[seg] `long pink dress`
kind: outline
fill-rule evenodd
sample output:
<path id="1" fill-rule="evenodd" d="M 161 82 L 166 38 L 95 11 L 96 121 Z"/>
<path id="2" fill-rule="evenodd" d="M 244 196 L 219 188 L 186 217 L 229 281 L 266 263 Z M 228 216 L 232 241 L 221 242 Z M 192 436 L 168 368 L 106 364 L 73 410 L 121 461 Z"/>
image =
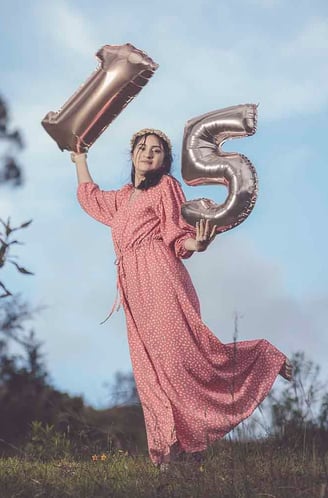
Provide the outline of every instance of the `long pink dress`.
<path id="1" fill-rule="evenodd" d="M 78 200 L 85 211 L 98 221 L 111 227 L 114 245 L 117 256 L 118 286 L 126 317 L 129 347 L 134 375 L 144 414 L 150 458 L 155 464 L 161 463 L 174 443 L 185 452 L 202 451 L 215 440 L 222 437 L 253 412 L 268 393 L 286 359 L 285 355 L 264 339 L 223 344 L 201 320 L 199 301 L 190 277 L 180 258 L 187 258 L 193 254 L 184 248 L 184 241 L 191 237 L 195 238 L 195 230 L 181 218 L 180 208 L 185 198 L 179 183 L 172 176 L 164 175 L 159 184 L 141 193 L 130 202 L 133 187 L 131 183 L 116 191 L 102 191 L 95 183 L 81 183 L 78 189 Z"/>

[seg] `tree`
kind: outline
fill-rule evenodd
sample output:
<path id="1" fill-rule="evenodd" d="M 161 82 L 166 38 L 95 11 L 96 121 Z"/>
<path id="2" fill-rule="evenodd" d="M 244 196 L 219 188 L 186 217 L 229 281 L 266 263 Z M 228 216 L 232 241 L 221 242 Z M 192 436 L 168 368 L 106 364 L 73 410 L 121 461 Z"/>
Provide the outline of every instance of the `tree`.
<path id="1" fill-rule="evenodd" d="M 29 275 L 33 274 L 17 263 L 14 256 L 9 255 L 10 250 L 12 245 L 22 244 L 16 239 L 12 240 L 12 234 L 16 231 L 20 229 L 28 227 L 33 220 L 30 220 L 26 222 L 15 228 L 10 225 L 10 219 L 5 222 L 0 218 L 0 225 L 1 229 L 0 234 L 0 270 L 4 267 L 7 262 L 15 266 L 18 271 L 23 274 Z M 0 279 L 0 292 L 2 289 L 2 293 L 0 294 L 0 298 L 4 298 L 13 295 L 6 287 L 4 283 Z"/>
<path id="2" fill-rule="evenodd" d="M 111 406 L 116 406 L 131 405 L 140 404 L 140 400 L 138 394 L 133 373 L 131 372 L 126 373 L 120 372 L 116 372 L 115 379 L 113 384 L 106 384 L 106 387 L 109 387 L 110 395 L 110 402 Z"/>
<path id="3" fill-rule="evenodd" d="M 322 417 L 322 405 L 323 401 L 328 395 L 325 384 L 320 379 L 320 367 L 306 357 L 304 352 L 299 351 L 293 354 L 292 359 L 294 373 L 292 381 L 278 394 L 274 389 L 269 395 L 272 420 L 274 431 L 282 434 L 289 422 L 301 427 L 309 423 L 320 426 L 320 417 Z"/>
<path id="4" fill-rule="evenodd" d="M 296 446 L 301 446 L 304 452 L 306 448 L 310 450 L 315 445 L 322 448 L 328 448 L 328 398 L 327 385 L 320 378 L 320 367 L 311 360 L 307 358 L 304 352 L 298 351 L 292 355 L 291 359 L 293 366 L 294 373 L 292 381 L 286 385 L 283 389 L 274 389 L 270 392 L 263 405 L 263 413 L 268 413 L 271 421 L 271 434 L 279 437 L 283 443 L 289 444 L 293 441 Z"/>
<path id="5" fill-rule="evenodd" d="M 23 181 L 22 169 L 19 165 L 15 156 L 18 152 L 24 148 L 23 140 L 20 131 L 18 130 L 9 131 L 9 115 L 8 108 L 4 100 L 0 96 L 0 139 L 6 146 L 5 152 L 0 157 L 0 183 L 9 183 L 13 186 L 17 187 L 22 185 Z"/>
<path id="6" fill-rule="evenodd" d="M 0 183 L 8 183 L 16 187 L 22 185 L 22 169 L 18 164 L 15 156 L 19 150 L 23 149 L 24 145 L 20 131 L 16 129 L 17 130 L 9 131 L 9 115 L 8 108 L 4 100 L 0 96 L 0 142 L 5 145 L 5 152 L 0 157 Z M 10 219 L 5 222 L 0 218 L 0 270 L 8 262 L 15 266 L 19 272 L 26 274 L 31 274 L 31 272 L 20 266 L 15 261 L 13 256 L 9 257 L 9 251 L 12 245 L 21 243 L 17 240 L 11 240 L 12 235 L 15 231 L 28 226 L 32 220 L 26 222 L 15 228 L 10 225 Z M 11 296 L 13 295 L 6 287 L 4 283 L 0 280 L 0 298 Z"/>

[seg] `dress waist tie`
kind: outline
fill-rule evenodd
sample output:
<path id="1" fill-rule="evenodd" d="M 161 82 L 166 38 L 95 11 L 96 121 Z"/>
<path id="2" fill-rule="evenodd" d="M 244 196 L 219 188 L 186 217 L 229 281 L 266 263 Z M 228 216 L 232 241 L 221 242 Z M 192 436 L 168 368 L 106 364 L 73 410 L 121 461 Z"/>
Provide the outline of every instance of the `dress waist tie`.
<path id="1" fill-rule="evenodd" d="M 125 277 L 125 274 L 123 262 L 123 254 L 119 249 L 120 256 L 115 259 L 114 264 L 118 266 L 117 271 L 117 287 L 115 300 L 111 310 L 107 316 L 100 324 L 104 324 L 112 315 L 115 311 L 119 311 L 122 304 L 121 295 L 125 295 L 124 294 L 123 287 L 121 281 L 121 276 Z M 162 243 L 163 241 L 161 236 L 151 237 L 151 242 L 158 242 Z M 124 296 L 125 300 L 126 296 Z"/>
<path id="2" fill-rule="evenodd" d="M 105 323 L 112 315 L 115 311 L 119 311 L 120 308 L 122 303 L 120 294 L 120 290 L 122 293 L 122 287 L 120 277 L 120 270 L 119 266 L 122 262 L 122 256 L 114 260 L 114 264 L 118 266 L 117 271 L 117 276 L 116 293 L 115 300 L 111 310 L 105 319 L 101 322 L 100 321 L 100 325 Z"/>

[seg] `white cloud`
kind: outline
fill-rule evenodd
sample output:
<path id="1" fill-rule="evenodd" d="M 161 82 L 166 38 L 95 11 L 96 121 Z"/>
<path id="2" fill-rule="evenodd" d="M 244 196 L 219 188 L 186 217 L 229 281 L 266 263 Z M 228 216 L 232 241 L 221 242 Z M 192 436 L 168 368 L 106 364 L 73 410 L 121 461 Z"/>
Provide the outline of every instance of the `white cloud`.
<path id="1" fill-rule="evenodd" d="M 325 354 L 328 347 L 328 340 L 323 332 L 328 319 L 328 295 L 309 296 L 296 298 L 288 289 L 285 272 L 282 266 L 264 257 L 250 240 L 237 233 L 219 235 L 208 250 L 205 258 L 202 254 L 193 257 L 188 264 L 199 293 L 203 319 L 222 342 L 232 342 L 234 327 L 234 316 L 236 312 L 242 316 L 239 323 L 239 340 L 266 338 L 288 355 L 298 350 L 303 350 L 319 364 L 326 365 Z M 328 375 L 328 368 L 324 374 Z"/>
<path id="2" fill-rule="evenodd" d="M 288 56 L 296 56 L 301 58 L 310 56 L 318 59 L 327 54 L 328 48 L 328 18 L 315 18 L 310 19 L 310 20 L 297 35 L 294 39 L 287 43 L 285 47 L 285 51 Z M 325 65 L 327 68 L 327 61 L 322 61 Z M 304 69 L 306 69 L 304 64 Z"/>
<path id="3" fill-rule="evenodd" d="M 247 3 L 254 6 L 263 8 L 268 9 L 270 9 L 282 6 L 284 5 L 283 0 L 247 0 Z"/>
<path id="4" fill-rule="evenodd" d="M 295 28 L 278 36 L 275 22 L 263 33 L 259 14 L 254 21 L 255 27 L 244 29 L 242 36 L 234 36 L 239 28 L 229 24 L 234 8 L 224 10 L 211 6 L 212 18 L 207 30 L 209 34 L 214 28 L 216 17 L 220 23 L 220 31 L 223 42 L 210 42 L 211 35 L 202 36 L 206 26 L 200 26 L 197 42 L 190 45 L 190 33 L 196 28 L 196 19 L 187 11 L 184 29 L 177 16 L 172 14 L 163 15 L 158 18 L 152 18 L 152 12 L 143 12 L 143 16 L 137 15 L 132 5 L 128 13 L 118 8 L 110 16 L 104 8 L 104 16 L 100 19 L 94 16 L 88 18 L 63 0 L 54 4 L 48 3 L 43 6 L 40 14 L 50 35 L 60 49 L 65 47 L 68 58 L 77 66 L 76 54 L 88 69 L 92 67 L 92 54 L 104 43 L 110 43 L 107 32 L 111 31 L 112 43 L 123 43 L 127 41 L 126 36 L 136 43 L 140 40 L 140 48 L 145 50 L 161 65 L 155 77 L 153 91 L 148 87 L 142 91 L 147 93 L 142 106 L 138 105 L 138 112 L 145 110 L 148 115 L 152 112 L 163 118 L 165 114 L 175 112 L 175 119 L 185 115 L 187 108 L 191 115 L 202 107 L 201 112 L 217 107 L 250 101 L 261 102 L 261 116 L 266 119 L 283 119 L 291 116 L 321 111 L 328 104 L 327 78 L 328 24 L 326 18 L 308 17 Z M 265 7 L 276 7 L 282 2 L 275 0 L 252 0 Z M 81 71 L 81 84 L 88 73 Z M 146 27 L 147 37 L 140 38 Z M 199 17 L 200 11 L 196 10 L 193 15 Z M 130 31 L 126 32 L 127 24 Z"/>
<path id="5" fill-rule="evenodd" d="M 62 0 L 58 0 L 55 2 L 39 2 L 35 8 L 35 12 L 40 22 L 40 28 L 57 44 L 59 49 L 65 49 L 68 53 L 71 52 L 80 57 L 90 57 L 90 47 L 97 47 L 95 34 L 87 17 L 82 14 L 82 10 L 74 7 L 66 1 Z"/>
<path id="6" fill-rule="evenodd" d="M 220 19 L 221 12 L 213 10 L 213 21 L 217 18 L 221 20 L 221 36 L 224 43 L 210 42 L 200 36 L 199 41 L 190 47 L 190 39 L 187 33 L 181 35 L 177 44 L 173 35 L 179 26 L 168 22 L 165 18 L 161 20 L 161 30 L 167 32 L 166 42 L 156 47 L 156 57 L 159 62 L 163 61 L 164 68 L 160 68 L 158 74 L 162 79 L 155 84 L 159 95 L 167 95 L 168 110 L 188 109 L 191 115 L 202 107 L 203 111 L 249 101 L 261 103 L 261 117 L 270 120 L 284 119 L 302 114 L 321 112 L 328 105 L 328 92 L 326 82 L 328 77 L 327 56 L 327 19 L 308 18 L 296 28 L 278 36 L 276 24 L 269 25 L 265 33 L 252 25 L 249 31 L 246 27 L 241 36 L 234 36 L 240 27 L 224 25 L 224 19 Z"/>
<path id="7" fill-rule="evenodd" d="M 148 84 L 136 98 L 111 125 L 109 134 L 97 141 L 99 151 L 107 143 L 122 144 L 122 151 L 132 132 L 152 121 L 152 125 L 167 129 L 171 136 L 182 134 L 183 126 L 187 119 L 212 109 L 244 102 L 260 103 L 260 119 L 274 120 L 323 111 L 328 102 L 328 92 L 326 84 L 328 72 L 325 54 L 328 50 L 327 23 L 325 19 L 310 18 L 293 36 L 280 38 L 270 31 L 265 35 L 255 32 L 245 32 L 242 40 L 234 39 L 228 49 L 216 43 L 210 46 L 207 40 L 197 42 L 190 50 L 190 41 L 187 33 L 177 41 L 175 37 L 179 27 L 178 19 L 163 16 L 158 22 L 149 26 L 149 53 L 160 63 L 160 67 Z M 15 101 L 14 119 L 24 131 L 29 147 L 28 155 L 32 158 L 37 154 L 40 160 L 53 155 L 55 144 L 41 127 L 40 121 L 49 110 L 57 110 L 88 76 L 92 64 L 95 69 L 94 61 L 90 54 L 100 46 L 93 33 L 96 29 L 93 18 L 89 19 L 64 1 L 43 4 L 38 14 L 45 21 L 39 25 L 49 31 L 59 48 L 65 43 L 69 59 L 79 57 L 79 72 L 74 64 L 74 81 L 70 71 L 63 79 L 60 75 L 68 65 L 63 61 L 62 70 L 58 70 L 58 79 L 55 85 L 44 69 L 36 80 L 34 75 L 26 78 L 26 84 L 30 89 L 29 94 L 23 91 Z M 158 43 L 158 30 L 167 34 L 165 41 Z M 22 76 L 12 74 L 10 79 L 18 81 Z"/>

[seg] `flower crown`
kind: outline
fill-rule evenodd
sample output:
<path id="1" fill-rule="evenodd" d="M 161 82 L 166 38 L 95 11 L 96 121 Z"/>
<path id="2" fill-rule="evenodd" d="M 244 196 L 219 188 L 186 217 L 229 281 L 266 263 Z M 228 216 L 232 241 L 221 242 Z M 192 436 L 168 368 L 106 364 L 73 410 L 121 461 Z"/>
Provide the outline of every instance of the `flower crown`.
<path id="1" fill-rule="evenodd" d="M 170 139 L 168 138 L 166 134 L 161 131 L 156 129 L 146 128 L 135 133 L 132 137 L 130 142 L 131 146 L 131 150 L 137 138 L 147 134 L 152 134 L 157 136 L 164 140 L 167 144 L 170 151 L 171 152 L 172 151 L 172 147 Z"/>

